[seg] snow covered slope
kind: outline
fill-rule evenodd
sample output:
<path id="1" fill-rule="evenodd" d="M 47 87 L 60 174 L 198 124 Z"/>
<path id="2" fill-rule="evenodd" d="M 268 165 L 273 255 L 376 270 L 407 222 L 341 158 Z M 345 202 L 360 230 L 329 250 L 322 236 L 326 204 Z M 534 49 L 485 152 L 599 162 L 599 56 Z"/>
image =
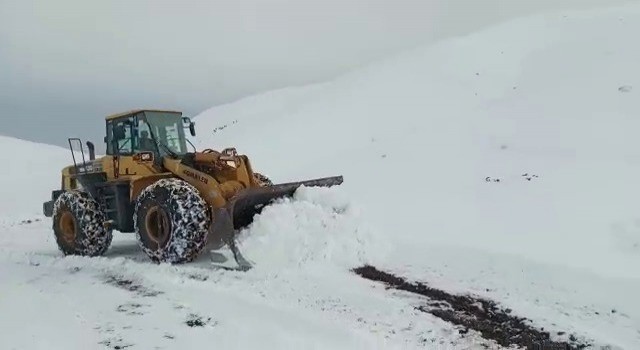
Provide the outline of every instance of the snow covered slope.
<path id="1" fill-rule="evenodd" d="M 638 208 L 640 168 L 640 99 L 640 49 L 633 44 L 640 29 L 640 6 L 634 5 L 603 11 L 555 14 L 516 20 L 488 30 L 401 55 L 323 84 L 275 91 L 208 110 L 195 118 L 200 133 L 198 147 L 233 147 L 251 156 L 255 168 L 279 182 L 341 174 L 346 178 L 342 188 L 361 209 L 363 217 L 385 239 L 392 241 L 392 254 L 374 259 L 377 264 L 454 289 L 473 290 L 499 299 L 551 329 L 558 324 L 600 341 L 632 349 L 640 347 L 640 215 Z M 265 236 L 259 225 L 246 236 L 249 245 L 252 235 Z"/>
<path id="2" fill-rule="evenodd" d="M 3 166 L 0 177 L 1 181 L 0 190 L 0 217 L 26 216 L 25 217 L 42 214 L 42 203 L 50 199 L 51 191 L 60 187 L 61 179 L 61 168 L 73 164 L 70 151 L 60 147 L 31 142 L 0 135 L 0 147 L 3 151 L 0 155 L 0 162 Z"/>

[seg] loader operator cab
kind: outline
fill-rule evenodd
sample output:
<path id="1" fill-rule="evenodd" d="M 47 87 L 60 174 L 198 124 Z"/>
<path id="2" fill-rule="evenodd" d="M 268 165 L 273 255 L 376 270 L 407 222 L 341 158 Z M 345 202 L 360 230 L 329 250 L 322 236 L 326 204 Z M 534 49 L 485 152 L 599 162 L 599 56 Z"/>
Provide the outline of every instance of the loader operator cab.
<path id="1" fill-rule="evenodd" d="M 192 136 L 196 136 L 193 122 L 189 118 L 183 117 L 181 112 L 144 110 L 130 112 L 108 117 L 106 124 L 106 135 L 105 140 L 108 155 L 117 156 L 133 156 L 140 153 L 149 152 L 153 153 L 154 159 L 158 160 L 165 156 L 180 157 L 188 152 L 185 129 L 189 129 Z"/>

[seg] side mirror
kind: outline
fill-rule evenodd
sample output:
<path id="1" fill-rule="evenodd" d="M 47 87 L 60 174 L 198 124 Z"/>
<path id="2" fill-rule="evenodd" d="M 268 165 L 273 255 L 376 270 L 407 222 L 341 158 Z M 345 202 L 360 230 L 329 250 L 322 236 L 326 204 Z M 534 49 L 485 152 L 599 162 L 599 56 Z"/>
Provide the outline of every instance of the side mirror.
<path id="1" fill-rule="evenodd" d="M 191 121 L 189 117 L 182 117 L 183 127 L 186 128 L 188 127 L 192 136 L 196 136 L 195 125 L 195 123 Z"/>

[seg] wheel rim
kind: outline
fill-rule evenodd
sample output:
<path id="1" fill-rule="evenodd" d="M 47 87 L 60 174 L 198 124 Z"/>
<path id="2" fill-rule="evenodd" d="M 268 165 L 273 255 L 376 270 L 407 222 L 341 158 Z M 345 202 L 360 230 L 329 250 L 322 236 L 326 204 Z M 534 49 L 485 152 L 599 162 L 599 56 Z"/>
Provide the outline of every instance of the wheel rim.
<path id="1" fill-rule="evenodd" d="M 76 232 L 75 225 L 75 221 L 72 214 L 68 211 L 62 212 L 59 222 L 59 226 L 61 234 L 62 239 L 70 245 L 74 244 L 75 240 Z"/>
<path id="2" fill-rule="evenodd" d="M 170 223 L 169 218 L 165 210 L 157 206 L 149 209 L 146 215 L 145 220 L 145 226 L 148 233 L 149 239 L 159 247 L 163 246 L 168 240 L 170 235 Z"/>

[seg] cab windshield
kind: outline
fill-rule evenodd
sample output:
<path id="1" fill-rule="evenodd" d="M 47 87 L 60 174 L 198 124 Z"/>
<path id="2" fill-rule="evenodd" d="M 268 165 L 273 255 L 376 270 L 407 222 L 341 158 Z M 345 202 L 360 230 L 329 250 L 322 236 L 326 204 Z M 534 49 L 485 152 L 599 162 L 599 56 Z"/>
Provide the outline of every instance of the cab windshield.
<path id="1" fill-rule="evenodd" d="M 175 155 L 182 155 L 188 153 L 186 142 L 185 132 L 183 126 L 182 115 L 179 113 L 166 112 L 144 111 L 144 118 L 141 118 L 138 129 L 140 137 L 140 143 L 143 149 L 146 137 L 150 143 L 155 139 L 158 143 L 158 150 L 161 155 L 169 155 L 172 153 Z M 171 151 L 170 153 L 167 148 Z"/>

